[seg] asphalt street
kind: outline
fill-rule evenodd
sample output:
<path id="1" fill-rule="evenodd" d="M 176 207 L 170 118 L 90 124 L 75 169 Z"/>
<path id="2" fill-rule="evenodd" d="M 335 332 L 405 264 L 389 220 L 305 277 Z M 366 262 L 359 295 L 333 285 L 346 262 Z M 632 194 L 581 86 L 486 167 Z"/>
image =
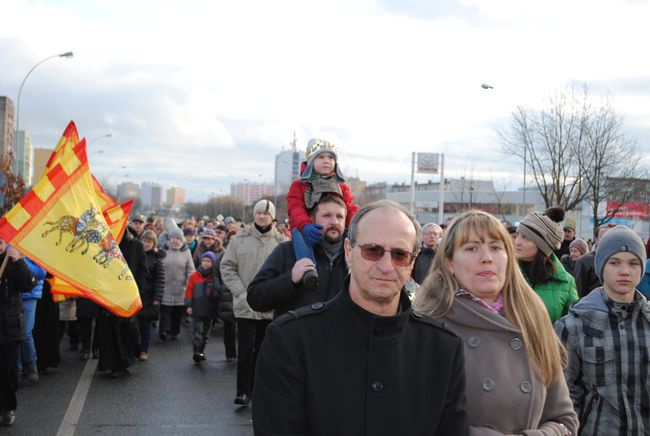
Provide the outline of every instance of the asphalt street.
<path id="1" fill-rule="evenodd" d="M 41 376 L 39 382 L 33 386 L 19 385 L 16 423 L 11 428 L 0 427 L 0 435 L 36 435 L 40 436 L 63 435 L 200 435 L 249 436 L 253 435 L 250 408 L 235 407 L 236 363 L 226 363 L 220 325 L 216 328 L 206 348 L 207 361 L 197 366 L 192 359 L 191 328 L 185 323 L 177 341 L 162 342 L 154 334 L 148 362 L 136 362 L 130 368 L 130 374 L 118 379 L 111 379 L 104 373 L 95 370 L 97 359 L 84 362 L 79 360 L 77 351 L 70 351 L 66 338 L 61 344 L 62 361 L 60 366 Z"/>

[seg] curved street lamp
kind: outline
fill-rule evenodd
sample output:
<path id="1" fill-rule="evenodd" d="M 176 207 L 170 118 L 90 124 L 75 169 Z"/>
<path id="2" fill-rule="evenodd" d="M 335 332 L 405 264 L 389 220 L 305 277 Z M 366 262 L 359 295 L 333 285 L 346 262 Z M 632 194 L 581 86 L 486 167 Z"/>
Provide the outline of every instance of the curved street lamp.
<path id="1" fill-rule="evenodd" d="M 40 65 L 48 60 L 59 57 L 66 58 L 73 58 L 73 52 L 69 51 L 67 52 L 50 56 L 40 61 L 31 68 L 26 75 L 21 83 L 17 97 L 16 106 L 16 125 L 14 138 L 17 138 L 19 129 L 19 120 L 20 100 L 22 92 L 23 87 L 26 81 L 33 71 Z"/>
<path id="2" fill-rule="evenodd" d="M 100 135 L 93 138 L 88 142 L 88 146 L 89 146 L 95 141 L 102 138 L 111 138 L 112 136 L 111 132 L 106 134 Z"/>

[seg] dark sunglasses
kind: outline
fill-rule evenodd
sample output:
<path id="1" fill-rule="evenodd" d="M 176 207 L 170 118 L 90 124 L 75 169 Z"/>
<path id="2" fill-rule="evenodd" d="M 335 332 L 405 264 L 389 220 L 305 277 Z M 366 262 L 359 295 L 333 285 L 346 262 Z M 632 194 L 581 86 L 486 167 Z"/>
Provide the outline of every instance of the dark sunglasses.
<path id="1" fill-rule="evenodd" d="M 374 261 L 378 261 L 383 257 L 385 252 L 390 252 L 392 263 L 396 266 L 407 266 L 411 264 L 415 258 L 415 254 L 406 250 L 398 249 L 385 249 L 383 246 L 371 243 L 356 246 L 360 247 L 361 255 L 365 260 Z"/>

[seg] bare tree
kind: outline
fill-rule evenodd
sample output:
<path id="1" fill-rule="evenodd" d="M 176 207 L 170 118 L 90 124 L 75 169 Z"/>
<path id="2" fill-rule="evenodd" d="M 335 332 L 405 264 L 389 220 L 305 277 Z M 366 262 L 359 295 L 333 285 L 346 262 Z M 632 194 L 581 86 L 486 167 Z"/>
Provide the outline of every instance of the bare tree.
<path id="1" fill-rule="evenodd" d="M 591 111 L 585 127 L 586 135 L 578 157 L 579 164 L 583 169 L 584 179 L 586 188 L 586 199 L 591 206 L 591 211 L 593 218 L 593 232 L 595 236 L 599 227 L 611 221 L 630 201 L 635 200 L 640 203 L 646 204 L 646 181 L 640 179 L 646 175 L 640 168 L 640 153 L 636 142 L 628 139 L 623 131 L 623 120 L 613 107 L 609 97 L 602 99 L 596 108 Z M 606 211 L 604 216 L 598 216 L 603 202 L 607 203 Z"/>
<path id="2" fill-rule="evenodd" d="M 640 168 L 640 154 L 637 144 L 625 136 L 622 118 L 613 107 L 609 96 L 597 99 L 589 95 L 588 87 L 584 84 L 580 93 L 573 88 L 567 89 L 550 98 L 548 108 L 543 110 L 535 110 L 518 107 L 509 128 L 498 132 L 501 139 L 503 152 L 523 159 L 532 172 L 532 177 L 547 207 L 558 204 L 568 211 L 574 209 L 584 200 L 590 204 L 594 223 L 594 235 L 600 226 L 607 223 L 633 200 L 639 203 L 645 203 L 645 181 L 639 180 L 646 175 Z M 598 216 L 604 202 L 608 205 L 605 216 Z"/>
<path id="3" fill-rule="evenodd" d="M 577 207 L 585 196 L 586 192 L 583 186 L 583 169 L 576 158 L 584 140 L 584 128 L 589 115 L 587 108 L 588 94 L 586 86 L 581 94 L 573 88 L 560 91 L 555 95 L 548 98 L 548 108 L 540 110 L 530 109 L 519 106 L 512 116 L 512 122 L 509 128 L 498 132 L 502 145 L 502 150 L 505 154 L 516 156 L 523 160 L 532 174 L 533 180 L 547 207 L 559 205 L 568 211 Z"/>
<path id="4" fill-rule="evenodd" d="M 460 195 L 460 199 L 461 209 L 470 209 L 476 205 L 476 199 L 478 195 L 479 183 L 474 177 L 473 167 L 471 168 L 469 176 L 463 174 L 458 181 L 458 191 Z M 466 199 L 466 192 L 467 194 L 467 202 Z"/>
<path id="5" fill-rule="evenodd" d="M 25 188 L 23 179 L 12 171 L 13 156 L 9 152 L 6 156 L 0 157 L 0 196 L 2 200 L 2 204 L 0 204 L 0 213 L 4 215 L 8 211 L 23 197 Z"/>
<path id="6" fill-rule="evenodd" d="M 505 219 L 504 201 L 505 195 L 507 188 L 510 184 L 510 181 L 506 182 L 506 180 L 501 180 L 500 189 L 497 190 L 494 179 L 493 177 L 492 182 L 492 188 L 498 210 L 498 215 Z"/>

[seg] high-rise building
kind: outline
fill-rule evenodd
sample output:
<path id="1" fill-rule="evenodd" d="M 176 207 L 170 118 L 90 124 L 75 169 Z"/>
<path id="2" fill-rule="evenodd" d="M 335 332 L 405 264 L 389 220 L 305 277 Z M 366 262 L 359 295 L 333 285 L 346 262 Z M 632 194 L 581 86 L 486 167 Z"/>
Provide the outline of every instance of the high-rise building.
<path id="1" fill-rule="evenodd" d="M 171 187 L 167 192 L 167 205 L 172 206 L 179 206 L 185 203 L 185 190 L 180 187 Z"/>
<path id="2" fill-rule="evenodd" d="M 142 206 L 148 208 L 157 209 L 162 207 L 163 193 L 163 188 L 160 184 L 153 182 L 143 182 L 141 186 L 141 196 Z"/>
<path id="3" fill-rule="evenodd" d="M 0 157 L 5 157 L 9 153 L 13 154 L 14 150 L 14 105 L 12 100 L 8 97 L 4 96 L 0 96 Z"/>
<path id="4" fill-rule="evenodd" d="M 21 177 L 25 184 L 25 186 L 31 186 L 33 182 L 33 163 L 34 157 L 30 133 L 23 130 L 17 132 L 15 144 L 15 153 L 13 165 L 13 171 L 17 176 Z"/>
<path id="5" fill-rule="evenodd" d="M 132 199 L 136 198 L 140 196 L 140 187 L 137 183 L 131 182 L 123 182 L 117 186 L 117 195 L 118 201 L 123 201 L 128 199 Z"/>
<path id="6" fill-rule="evenodd" d="M 37 182 L 42 176 L 46 165 L 54 149 L 37 148 L 33 148 L 33 168 L 32 172 L 33 176 L 33 183 Z"/>
<path id="7" fill-rule="evenodd" d="M 275 172 L 274 189 L 276 195 L 282 195 L 287 193 L 293 180 L 297 179 L 300 173 L 300 163 L 305 160 L 305 152 L 297 152 L 296 139 L 294 132 L 294 138 L 291 143 L 292 147 L 290 150 L 285 150 L 276 155 L 275 162 Z"/>
<path id="8" fill-rule="evenodd" d="M 246 205 L 250 205 L 264 197 L 273 197 L 274 194 L 273 185 L 269 183 L 240 182 L 236 184 L 231 184 L 231 197 L 238 199 Z"/>

